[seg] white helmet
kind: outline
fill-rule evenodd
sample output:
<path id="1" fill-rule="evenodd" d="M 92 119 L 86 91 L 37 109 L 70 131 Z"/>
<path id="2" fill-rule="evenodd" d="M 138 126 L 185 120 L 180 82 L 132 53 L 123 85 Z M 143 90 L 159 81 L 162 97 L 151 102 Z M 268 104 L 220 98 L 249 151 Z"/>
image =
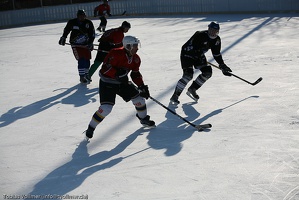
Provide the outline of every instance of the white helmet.
<path id="1" fill-rule="evenodd" d="M 135 45 L 139 47 L 140 46 L 140 42 L 138 38 L 133 36 L 125 36 L 123 39 L 123 44 L 124 48 L 128 50 L 129 51 L 131 51 L 133 47 L 133 45 Z"/>

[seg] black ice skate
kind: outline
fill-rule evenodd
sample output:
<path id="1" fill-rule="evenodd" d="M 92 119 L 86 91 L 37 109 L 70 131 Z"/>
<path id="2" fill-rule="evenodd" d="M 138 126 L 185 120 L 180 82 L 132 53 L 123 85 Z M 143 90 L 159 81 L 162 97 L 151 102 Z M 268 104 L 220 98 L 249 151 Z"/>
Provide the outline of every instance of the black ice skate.
<path id="1" fill-rule="evenodd" d="M 140 121 L 141 124 L 146 127 L 155 127 L 155 122 L 151 120 L 150 121 L 150 117 L 148 114 L 145 118 L 141 119 L 138 115 L 137 113 L 136 116 Z"/>
<path id="2" fill-rule="evenodd" d="M 180 103 L 179 99 L 178 101 L 179 96 L 178 95 L 174 93 L 170 99 L 171 103 L 175 104 L 176 105 Z"/>
<path id="3" fill-rule="evenodd" d="M 87 79 L 87 83 L 93 82 L 92 81 L 92 80 L 90 76 L 88 75 L 90 74 L 86 74 L 85 77 L 86 81 Z"/>
<path id="4" fill-rule="evenodd" d="M 89 83 L 87 79 L 86 80 L 85 76 L 80 76 L 80 83 L 84 84 L 88 84 Z"/>
<path id="5" fill-rule="evenodd" d="M 189 87 L 187 93 L 186 94 L 195 101 L 197 102 L 199 98 L 199 97 L 196 92 L 196 89 L 195 89 L 191 87 Z"/>
<path id="6" fill-rule="evenodd" d="M 86 138 L 87 141 L 93 137 L 94 131 L 94 127 L 93 129 L 90 125 L 86 131 L 84 131 Z"/>

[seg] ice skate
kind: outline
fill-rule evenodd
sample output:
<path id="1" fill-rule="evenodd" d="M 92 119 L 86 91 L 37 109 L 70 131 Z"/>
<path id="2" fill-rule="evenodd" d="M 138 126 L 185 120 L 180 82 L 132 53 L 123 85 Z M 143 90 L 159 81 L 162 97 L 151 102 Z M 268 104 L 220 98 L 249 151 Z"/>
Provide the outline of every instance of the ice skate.
<path id="1" fill-rule="evenodd" d="M 197 102 L 199 98 L 199 97 L 196 92 L 196 89 L 195 89 L 191 87 L 189 87 L 187 93 L 186 94 L 195 101 Z"/>
<path id="2" fill-rule="evenodd" d="M 84 77 L 86 76 L 80 76 L 80 83 L 83 84 L 89 84 L 88 80 Z"/>
<path id="3" fill-rule="evenodd" d="M 178 100 L 179 96 L 178 95 L 174 93 L 170 99 L 170 102 L 175 105 L 177 105 L 181 102 Z"/>
<path id="4" fill-rule="evenodd" d="M 82 133 L 85 133 L 85 138 L 88 142 L 90 138 L 91 139 L 93 136 L 94 132 L 94 128 L 93 128 L 89 126 L 87 130 Z"/>
<path id="5" fill-rule="evenodd" d="M 86 74 L 85 76 L 85 80 L 86 78 L 88 85 L 91 81 L 92 82 L 91 76 L 88 75 L 90 74 Z"/>
<path id="6" fill-rule="evenodd" d="M 102 31 L 101 27 L 99 27 L 96 29 L 100 32 L 102 32 Z"/>
<path id="7" fill-rule="evenodd" d="M 155 122 L 151 120 L 150 121 L 150 117 L 148 114 L 145 118 L 141 119 L 138 115 L 137 113 L 136 116 L 140 121 L 141 124 L 146 127 L 156 127 L 155 124 Z"/>

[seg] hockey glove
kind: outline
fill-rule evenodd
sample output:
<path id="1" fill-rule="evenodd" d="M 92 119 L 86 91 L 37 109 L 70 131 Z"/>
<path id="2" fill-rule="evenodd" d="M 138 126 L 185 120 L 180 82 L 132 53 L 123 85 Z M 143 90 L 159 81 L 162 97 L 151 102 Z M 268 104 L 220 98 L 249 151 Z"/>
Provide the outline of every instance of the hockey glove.
<path id="1" fill-rule="evenodd" d="M 58 43 L 60 43 L 58 44 L 64 46 L 66 42 L 66 38 L 65 37 L 61 37 Z"/>
<path id="2" fill-rule="evenodd" d="M 94 47 L 93 43 L 91 43 L 87 45 L 88 48 L 91 52 L 94 48 Z"/>
<path id="3" fill-rule="evenodd" d="M 122 83 L 123 84 L 127 84 L 128 82 L 127 70 L 123 69 L 118 69 L 115 75 L 116 79 Z"/>
<path id="4" fill-rule="evenodd" d="M 220 64 L 219 67 L 222 71 L 222 73 L 226 76 L 231 76 L 231 73 L 229 73 L 233 71 L 227 66 L 227 65 L 223 63 L 224 64 Z"/>
<path id="5" fill-rule="evenodd" d="M 138 88 L 140 92 L 140 96 L 146 99 L 148 99 L 150 96 L 149 90 L 147 85 L 142 85 L 138 87 Z"/>

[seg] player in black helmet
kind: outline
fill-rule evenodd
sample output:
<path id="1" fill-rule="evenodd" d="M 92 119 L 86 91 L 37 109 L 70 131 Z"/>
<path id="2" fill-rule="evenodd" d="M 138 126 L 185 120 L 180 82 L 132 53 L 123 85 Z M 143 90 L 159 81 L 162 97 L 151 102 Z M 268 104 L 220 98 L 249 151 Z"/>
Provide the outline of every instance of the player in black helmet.
<path id="1" fill-rule="evenodd" d="M 183 71 L 183 76 L 178 82 L 176 86 L 175 90 L 170 100 L 173 104 L 178 104 L 180 103 L 178 99 L 184 89 L 189 82 L 193 79 L 194 69 L 197 69 L 201 71 L 201 74 L 196 78 L 188 89 L 187 94 L 196 101 L 200 98 L 196 92 L 212 75 L 212 68 L 207 64 L 207 60 L 205 54 L 210 48 L 214 58 L 218 64 L 224 75 L 229 76 L 232 71 L 224 62 L 220 53 L 221 49 L 221 40 L 219 36 L 218 36 L 220 28 L 219 24 L 215 22 L 211 22 L 208 26 L 208 30 L 200 31 L 195 32 L 193 36 L 182 46 L 180 58 L 181 62 L 181 66 Z"/>
<path id="2" fill-rule="evenodd" d="M 88 83 L 87 79 L 85 78 L 88 72 L 90 66 L 91 52 L 93 49 L 93 42 L 95 38 L 95 32 L 93 22 L 86 18 L 86 14 L 84 10 L 81 9 L 77 11 L 77 18 L 72 19 L 68 21 L 64 29 L 63 34 L 60 39 L 58 43 L 64 46 L 66 42 L 66 39 L 70 32 L 70 37 L 69 41 L 70 43 L 75 57 L 78 62 L 78 70 L 80 78 L 80 82 L 85 84 Z"/>

